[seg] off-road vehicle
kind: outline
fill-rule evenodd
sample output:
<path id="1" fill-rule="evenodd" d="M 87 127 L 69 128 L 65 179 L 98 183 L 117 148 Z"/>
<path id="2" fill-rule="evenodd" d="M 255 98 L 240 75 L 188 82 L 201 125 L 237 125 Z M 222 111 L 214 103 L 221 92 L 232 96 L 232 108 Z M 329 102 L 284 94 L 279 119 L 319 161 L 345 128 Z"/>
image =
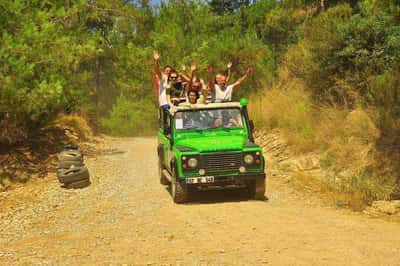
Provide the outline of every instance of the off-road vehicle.
<path id="1" fill-rule="evenodd" d="M 246 98 L 239 102 L 197 104 L 195 108 L 184 106 L 173 107 L 169 110 L 160 110 L 160 127 L 158 133 L 158 150 L 160 183 L 164 185 L 171 185 L 171 192 L 174 202 L 179 203 L 186 202 L 191 191 L 195 189 L 205 189 L 239 187 L 245 187 L 253 199 L 264 199 L 265 187 L 264 159 L 261 147 L 255 144 L 252 132 L 254 126 L 248 115 Z"/>

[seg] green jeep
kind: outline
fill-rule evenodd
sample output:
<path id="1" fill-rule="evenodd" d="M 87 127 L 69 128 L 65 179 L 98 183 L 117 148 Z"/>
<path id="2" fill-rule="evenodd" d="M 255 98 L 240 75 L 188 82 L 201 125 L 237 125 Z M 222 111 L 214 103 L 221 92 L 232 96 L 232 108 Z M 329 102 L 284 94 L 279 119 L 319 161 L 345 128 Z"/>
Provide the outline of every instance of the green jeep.
<path id="1" fill-rule="evenodd" d="M 160 128 L 158 134 L 158 150 L 160 183 L 164 185 L 171 185 L 171 193 L 175 203 L 183 203 L 188 200 L 188 196 L 193 189 L 205 189 L 239 187 L 246 187 L 251 197 L 257 199 L 264 199 L 265 189 L 265 178 L 264 167 L 265 163 L 261 148 L 254 143 L 252 122 L 249 118 L 247 110 L 247 100 L 243 99 L 239 102 L 197 104 L 196 109 L 192 109 L 188 106 L 175 107 L 170 110 L 160 110 Z"/>

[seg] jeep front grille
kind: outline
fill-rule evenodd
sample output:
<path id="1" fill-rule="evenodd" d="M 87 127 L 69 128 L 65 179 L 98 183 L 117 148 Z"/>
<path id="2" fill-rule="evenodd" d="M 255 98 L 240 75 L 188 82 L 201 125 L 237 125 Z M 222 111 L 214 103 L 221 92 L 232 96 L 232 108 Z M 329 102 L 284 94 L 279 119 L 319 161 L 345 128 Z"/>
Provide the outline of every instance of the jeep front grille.
<path id="1" fill-rule="evenodd" d="M 217 154 L 203 155 L 201 157 L 202 167 L 207 171 L 205 172 L 223 171 L 227 171 L 238 170 L 241 165 L 242 157 L 241 153 L 221 153 Z"/>

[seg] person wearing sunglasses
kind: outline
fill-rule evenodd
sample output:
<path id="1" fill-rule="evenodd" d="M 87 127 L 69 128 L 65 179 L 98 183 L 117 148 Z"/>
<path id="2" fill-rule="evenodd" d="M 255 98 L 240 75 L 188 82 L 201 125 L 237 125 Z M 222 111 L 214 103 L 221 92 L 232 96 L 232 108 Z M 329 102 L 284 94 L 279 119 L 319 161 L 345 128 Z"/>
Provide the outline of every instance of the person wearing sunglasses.
<path id="1" fill-rule="evenodd" d="M 182 82 L 182 79 L 176 71 L 171 71 L 171 72 L 168 79 L 168 83 L 166 89 L 167 101 L 170 106 L 174 105 L 178 105 L 181 102 L 185 100 L 185 90 L 184 86 Z"/>

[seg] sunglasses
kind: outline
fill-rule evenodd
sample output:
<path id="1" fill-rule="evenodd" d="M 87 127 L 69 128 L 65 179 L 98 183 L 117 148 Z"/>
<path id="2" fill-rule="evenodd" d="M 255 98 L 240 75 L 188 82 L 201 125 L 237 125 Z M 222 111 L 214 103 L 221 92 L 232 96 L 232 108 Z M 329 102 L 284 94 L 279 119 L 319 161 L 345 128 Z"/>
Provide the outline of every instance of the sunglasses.
<path id="1" fill-rule="evenodd" d="M 175 76 L 170 76 L 171 81 L 172 80 L 175 80 L 179 77 Z"/>

